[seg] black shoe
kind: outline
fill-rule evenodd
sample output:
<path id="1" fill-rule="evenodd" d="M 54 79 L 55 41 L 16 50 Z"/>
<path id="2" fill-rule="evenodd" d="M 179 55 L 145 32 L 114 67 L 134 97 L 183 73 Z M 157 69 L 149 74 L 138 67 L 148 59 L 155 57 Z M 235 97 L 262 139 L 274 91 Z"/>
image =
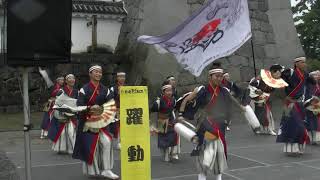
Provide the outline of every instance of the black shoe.
<path id="1" fill-rule="evenodd" d="M 200 151 L 197 147 L 197 149 L 193 149 L 193 150 L 190 155 L 193 156 L 199 156 L 200 155 Z"/>

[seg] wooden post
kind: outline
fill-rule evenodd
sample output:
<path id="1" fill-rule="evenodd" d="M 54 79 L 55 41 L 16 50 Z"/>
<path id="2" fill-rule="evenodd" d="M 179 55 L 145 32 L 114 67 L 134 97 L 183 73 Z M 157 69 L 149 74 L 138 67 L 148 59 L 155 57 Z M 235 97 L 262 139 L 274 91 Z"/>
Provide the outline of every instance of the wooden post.
<path id="1" fill-rule="evenodd" d="M 97 15 L 93 15 L 92 18 L 92 52 L 93 54 L 96 50 L 97 46 Z"/>

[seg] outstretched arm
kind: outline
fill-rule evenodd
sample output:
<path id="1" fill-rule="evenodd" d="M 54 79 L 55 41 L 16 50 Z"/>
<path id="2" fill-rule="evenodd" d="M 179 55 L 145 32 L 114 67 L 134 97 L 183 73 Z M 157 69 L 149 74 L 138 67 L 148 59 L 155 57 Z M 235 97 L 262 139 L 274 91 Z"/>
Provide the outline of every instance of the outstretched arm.
<path id="1" fill-rule="evenodd" d="M 242 111 L 244 110 L 244 106 L 242 105 L 241 104 L 239 101 L 228 92 L 227 97 L 228 99 L 227 104 L 230 104 L 227 106 L 231 107 L 231 104 L 236 105 L 234 106 L 238 108 Z M 227 109 L 230 110 L 231 110 L 231 108 Z M 227 114 L 229 115 L 232 113 Z"/>
<path id="2" fill-rule="evenodd" d="M 186 97 L 182 102 L 179 109 L 179 114 L 184 112 L 185 110 L 186 104 L 191 101 L 195 99 L 197 97 L 198 89 L 199 88 L 195 88 L 193 92 Z"/>

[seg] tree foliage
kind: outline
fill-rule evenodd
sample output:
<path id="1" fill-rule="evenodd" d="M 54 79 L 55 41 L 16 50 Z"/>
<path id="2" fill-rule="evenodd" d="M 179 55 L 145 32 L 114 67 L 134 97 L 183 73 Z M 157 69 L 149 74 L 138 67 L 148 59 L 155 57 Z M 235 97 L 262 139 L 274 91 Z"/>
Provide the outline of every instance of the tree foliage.
<path id="1" fill-rule="evenodd" d="M 301 13 L 302 11 L 309 10 L 309 6 L 313 4 L 317 1 L 319 0 L 292 0 L 295 1 L 296 4 L 293 8 L 292 6 L 292 10 L 294 14 Z"/>
<path id="2" fill-rule="evenodd" d="M 316 59 L 320 60 L 320 0 L 298 0 L 296 6 L 293 7 L 292 10 L 295 15 L 294 19 L 296 26 L 297 32 L 301 42 L 303 48 L 308 58 Z"/>

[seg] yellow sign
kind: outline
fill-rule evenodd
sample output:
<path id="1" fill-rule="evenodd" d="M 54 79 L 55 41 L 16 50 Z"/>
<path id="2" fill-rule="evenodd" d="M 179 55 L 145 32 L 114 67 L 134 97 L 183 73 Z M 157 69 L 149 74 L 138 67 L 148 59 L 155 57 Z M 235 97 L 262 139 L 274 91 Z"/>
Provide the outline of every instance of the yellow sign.
<path id="1" fill-rule="evenodd" d="M 148 95 L 148 90 L 146 86 L 120 86 L 120 124 L 121 152 L 121 180 L 151 180 L 151 171 L 150 148 L 150 139 L 149 118 Z"/>

